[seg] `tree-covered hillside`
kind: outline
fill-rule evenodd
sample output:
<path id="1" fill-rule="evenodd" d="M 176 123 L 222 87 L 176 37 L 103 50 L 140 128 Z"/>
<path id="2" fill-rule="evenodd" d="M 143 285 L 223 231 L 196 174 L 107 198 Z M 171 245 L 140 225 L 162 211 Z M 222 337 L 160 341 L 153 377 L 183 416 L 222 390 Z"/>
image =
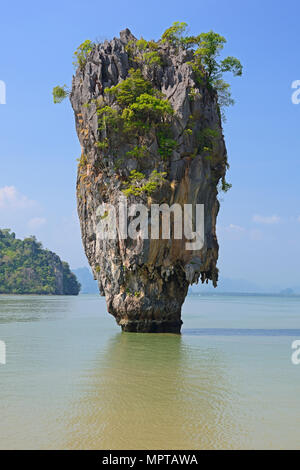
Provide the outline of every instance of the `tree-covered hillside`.
<path id="1" fill-rule="evenodd" d="M 37 241 L 35 237 L 24 238 L 24 240 L 16 239 L 14 234 L 8 229 L 0 230 L 0 294 L 42 294 L 65 295 L 77 295 L 80 289 L 80 285 L 75 276 L 70 270 L 68 263 L 62 262 L 56 254 L 46 249 L 43 249 L 42 244 Z"/>

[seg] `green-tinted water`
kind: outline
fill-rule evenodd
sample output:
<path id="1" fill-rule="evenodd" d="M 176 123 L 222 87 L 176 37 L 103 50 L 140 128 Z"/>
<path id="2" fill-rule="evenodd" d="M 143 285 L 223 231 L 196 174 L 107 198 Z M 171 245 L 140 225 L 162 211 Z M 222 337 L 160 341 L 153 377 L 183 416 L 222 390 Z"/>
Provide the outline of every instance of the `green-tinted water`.
<path id="1" fill-rule="evenodd" d="M 188 297 L 183 310 L 184 327 L 182 336 L 120 333 L 114 319 L 107 314 L 104 300 L 96 296 L 64 297 L 22 297 L 0 296 L 0 339 L 5 341 L 7 346 L 7 365 L 0 365 L 0 448 L 75 448 L 122 449 L 263 448 L 300 448 L 300 435 L 299 426 L 300 366 L 291 365 L 291 344 L 294 339 L 300 339 L 300 299 L 271 297 Z"/>

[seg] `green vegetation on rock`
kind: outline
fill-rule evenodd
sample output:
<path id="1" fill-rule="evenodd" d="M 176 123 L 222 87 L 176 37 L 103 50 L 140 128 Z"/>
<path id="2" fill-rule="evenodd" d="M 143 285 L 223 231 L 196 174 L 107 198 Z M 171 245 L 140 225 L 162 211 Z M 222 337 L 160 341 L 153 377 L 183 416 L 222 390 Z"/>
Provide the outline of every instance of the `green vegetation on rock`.
<path id="1" fill-rule="evenodd" d="M 117 85 L 110 88 L 105 88 L 105 93 L 110 95 L 114 95 L 118 104 L 124 108 L 128 106 L 133 104 L 140 95 L 145 94 L 153 95 L 155 92 L 150 82 L 144 79 L 140 69 L 134 70 L 135 69 L 130 69 L 128 77 Z"/>
<path id="2" fill-rule="evenodd" d="M 88 56 L 92 50 L 94 46 L 93 42 L 89 40 L 85 40 L 76 50 L 74 53 L 74 59 L 73 64 L 76 69 L 79 65 L 80 69 L 83 69 L 86 63 Z"/>
<path id="3" fill-rule="evenodd" d="M 55 104 L 61 103 L 69 94 L 70 93 L 66 85 L 62 86 L 64 87 L 58 86 L 54 87 L 52 93 L 53 96 L 53 100 Z"/>
<path id="4" fill-rule="evenodd" d="M 136 146 L 131 150 L 126 152 L 126 156 L 131 157 L 136 159 L 140 159 L 146 156 L 148 152 L 147 149 L 148 148 L 144 145 L 140 146 Z"/>
<path id="5" fill-rule="evenodd" d="M 168 100 L 163 97 L 162 93 L 153 87 L 150 82 L 144 79 L 140 70 L 130 69 L 128 78 L 117 85 L 105 90 L 105 93 L 115 99 L 118 109 L 108 106 L 98 109 L 99 121 L 99 131 L 105 130 L 109 127 L 112 130 L 116 132 L 122 131 L 126 133 L 135 133 L 136 135 L 152 128 L 158 128 L 168 120 L 166 119 L 174 113 L 171 105 Z"/>
<path id="6" fill-rule="evenodd" d="M 149 196 L 158 189 L 158 187 L 162 185 L 166 181 L 165 177 L 167 176 L 167 172 L 158 172 L 157 170 L 153 170 L 148 179 L 143 173 L 133 170 L 132 170 L 129 177 L 130 181 L 124 184 L 128 187 L 122 191 L 127 196 L 131 195 L 138 196 L 145 194 Z"/>
<path id="7" fill-rule="evenodd" d="M 101 139 L 97 145 L 102 150 L 107 149 L 109 143 L 106 136 L 109 134 L 110 136 L 123 134 L 127 140 L 143 138 L 150 131 L 155 133 L 158 145 L 158 150 L 162 157 L 165 159 L 171 155 L 173 150 L 177 145 L 176 141 L 172 137 L 171 128 L 169 120 L 174 113 L 173 109 L 170 103 L 159 90 L 153 87 L 151 83 L 144 78 L 140 69 L 130 69 L 128 77 L 117 85 L 105 90 L 105 95 L 115 102 L 112 106 L 106 105 L 98 108 L 97 112 L 99 120 L 99 131 L 101 135 Z M 148 154 L 147 146 L 142 144 L 138 145 L 134 145 L 131 150 L 126 152 L 126 157 L 140 160 Z M 153 176 L 150 186 L 140 191 L 140 188 L 134 189 L 133 181 L 128 181 L 129 187 L 125 191 L 126 194 L 139 194 L 143 192 L 150 192 L 153 185 Z M 115 169 L 120 165 L 116 162 Z M 140 48 L 145 43 L 143 39 Z"/>
<path id="8" fill-rule="evenodd" d="M 171 27 L 170 27 L 164 32 L 162 36 L 162 40 L 163 42 L 167 42 L 175 46 L 177 46 L 181 44 L 184 44 L 183 34 L 184 34 L 187 28 L 187 23 L 183 22 L 178 22 L 178 21 L 173 23 Z"/>
<path id="9" fill-rule="evenodd" d="M 239 60 L 233 56 L 229 56 L 220 61 L 218 59 L 226 41 L 224 37 L 213 31 L 202 33 L 196 36 L 186 36 L 187 23 L 174 22 L 172 26 L 165 31 L 162 36 L 163 41 L 175 47 L 181 47 L 193 50 L 193 59 L 189 62 L 195 73 L 195 77 L 198 85 L 203 85 L 206 79 L 208 85 L 217 92 L 219 105 L 221 109 L 227 106 L 234 104 L 234 100 L 231 98 L 230 85 L 222 79 L 224 72 L 231 72 L 235 76 L 241 76 L 243 68 Z"/>
<path id="10" fill-rule="evenodd" d="M 15 238 L 15 234 L 8 229 L 0 230 L 0 293 L 5 294 L 30 294 L 77 295 L 80 289 L 80 285 L 77 280 L 75 275 L 71 272 L 69 266 L 66 262 L 62 262 L 56 254 L 48 250 L 42 248 L 42 244 L 38 242 L 35 237 L 29 237 L 22 240 Z"/>
<path id="11" fill-rule="evenodd" d="M 229 85 L 223 78 L 224 73 L 230 72 L 235 76 L 242 76 L 242 66 L 239 60 L 232 56 L 220 57 L 226 41 L 224 37 L 213 31 L 192 35 L 187 34 L 188 23 L 176 21 L 162 35 L 160 40 L 135 39 L 132 35 L 125 46 L 129 67 L 124 74 L 115 81 L 98 78 L 99 96 L 83 104 L 84 109 L 95 105 L 98 118 L 98 130 L 97 141 L 93 144 L 97 149 L 105 165 L 109 160 L 113 160 L 112 168 L 120 173 L 125 193 L 138 195 L 153 192 L 153 169 L 159 166 L 148 164 L 154 152 L 160 156 L 162 164 L 159 168 L 168 172 L 170 159 L 175 155 L 175 151 L 179 152 L 182 144 L 176 133 L 176 117 L 171 103 L 162 92 L 162 88 L 158 78 L 166 72 L 165 67 L 170 67 L 169 56 L 181 55 L 184 62 L 191 67 L 191 74 L 194 84 L 187 89 L 191 108 L 197 109 L 203 93 L 208 92 L 213 99 L 217 98 L 217 111 L 220 117 L 225 119 L 224 108 L 233 104 Z M 212 167 L 216 162 L 215 157 L 218 152 L 218 141 L 222 136 L 215 129 L 205 128 L 199 130 L 199 113 L 193 112 L 187 126 L 182 132 L 184 142 L 189 148 L 185 155 L 194 159 L 199 154 L 211 162 Z M 95 45 L 91 40 L 85 40 L 74 53 L 74 65 L 77 69 L 77 74 L 85 73 L 85 66 Z M 53 89 L 54 103 L 59 103 L 70 93 L 65 85 Z M 126 166 L 127 158 L 136 160 L 136 172 L 143 174 L 142 184 L 138 183 L 137 174 L 130 172 Z M 231 186 L 222 178 L 221 190 L 227 191 Z M 120 153 L 120 140 L 127 150 Z M 79 165 L 81 170 L 85 168 L 81 158 Z M 118 83 L 110 87 L 102 88 L 109 83 Z M 145 171 L 146 176 L 138 170 Z"/>
<path id="12" fill-rule="evenodd" d="M 151 66 L 152 65 L 160 65 L 161 67 L 162 63 L 163 65 L 161 57 L 158 52 L 154 51 L 148 51 L 150 52 L 145 52 L 143 56 L 144 59 L 146 64 Z"/>

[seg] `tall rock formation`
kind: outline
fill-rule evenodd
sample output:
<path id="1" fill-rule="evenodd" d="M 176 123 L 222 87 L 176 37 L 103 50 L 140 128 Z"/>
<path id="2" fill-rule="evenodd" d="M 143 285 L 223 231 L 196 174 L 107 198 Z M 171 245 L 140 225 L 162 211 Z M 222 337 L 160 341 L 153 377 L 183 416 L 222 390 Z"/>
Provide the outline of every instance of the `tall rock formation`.
<path id="1" fill-rule="evenodd" d="M 196 70 L 193 51 L 166 42 L 137 41 L 128 29 L 120 32 L 120 37 L 93 46 L 86 59 L 82 60 L 73 79 L 70 99 L 75 115 L 77 133 L 83 150 L 78 169 L 77 191 L 78 209 L 84 248 L 95 278 L 98 282 L 101 295 L 105 295 L 108 309 L 125 332 L 181 332 L 181 308 L 188 290 L 189 284 L 211 280 L 215 286 L 218 278 L 217 262 L 218 256 L 218 244 L 216 236 L 216 218 L 219 210 L 218 185 L 225 177 L 227 159 L 216 92 L 208 85 L 204 70 Z M 104 202 L 117 207 L 125 192 L 128 203 L 159 204 L 204 204 L 205 220 L 204 246 L 199 250 L 186 250 L 186 239 L 165 239 L 122 238 L 118 230 L 116 239 L 104 240 L 98 236 L 97 224 L 108 214 L 100 216 L 96 209 Z"/>

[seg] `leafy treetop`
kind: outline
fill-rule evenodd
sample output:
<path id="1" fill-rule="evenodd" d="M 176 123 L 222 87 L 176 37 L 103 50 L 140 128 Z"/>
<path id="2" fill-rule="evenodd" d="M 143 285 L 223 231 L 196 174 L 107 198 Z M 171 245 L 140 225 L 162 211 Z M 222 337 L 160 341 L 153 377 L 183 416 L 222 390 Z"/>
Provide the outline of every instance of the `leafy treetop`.
<path id="1" fill-rule="evenodd" d="M 85 40 L 76 50 L 74 53 L 74 59 L 73 64 L 75 68 L 78 66 L 82 69 L 83 69 L 86 63 L 88 56 L 92 50 L 94 46 L 94 43 L 90 40 Z"/>
<path id="2" fill-rule="evenodd" d="M 66 85 L 62 86 L 58 86 L 54 87 L 52 92 L 53 98 L 54 104 L 61 103 L 70 93 Z"/>
<path id="3" fill-rule="evenodd" d="M 186 49 L 192 49 L 194 53 L 191 64 L 196 74 L 198 81 L 204 71 L 208 85 L 217 90 L 219 106 L 222 108 L 233 104 L 234 102 L 231 96 L 230 85 L 223 80 L 223 73 L 230 72 L 235 76 L 241 76 L 243 68 L 239 60 L 233 56 L 229 56 L 220 61 L 219 57 L 226 41 L 224 37 L 212 31 L 194 36 L 189 36 L 186 34 L 188 25 L 184 22 L 176 21 L 162 35 L 161 41 L 176 47 L 180 46 Z M 144 94 L 153 95 L 153 89 L 150 82 L 145 81 L 139 69 L 135 71 L 131 69 L 129 76 L 126 80 L 106 91 L 107 93 L 114 94 L 119 104 L 125 107 L 132 104 L 140 95 Z M 144 61 L 150 65 L 162 65 L 161 57 L 156 51 L 159 43 L 152 41 L 147 41 L 142 38 L 135 42 L 137 48 L 141 51 L 150 50 L 144 54 Z M 85 40 L 77 49 L 74 54 L 74 66 L 83 69 L 89 56 L 95 44 L 89 40 Z M 58 86 L 53 89 L 53 97 L 54 103 L 59 103 L 69 95 L 69 91 L 65 85 L 62 87 Z"/>
<path id="4" fill-rule="evenodd" d="M 174 45 L 177 45 L 178 43 L 182 43 L 183 34 L 185 33 L 188 25 L 184 22 L 179 22 L 177 21 L 163 33 L 162 37 L 162 41 L 164 42 L 168 42 Z"/>
<path id="5" fill-rule="evenodd" d="M 135 70 L 130 68 L 129 75 L 126 79 L 115 86 L 105 89 L 105 93 L 115 96 L 117 103 L 124 107 L 128 106 L 135 102 L 138 97 L 143 94 L 154 95 L 154 90 L 151 83 L 143 78 L 142 74 L 140 69 Z"/>
<path id="6" fill-rule="evenodd" d="M 224 37 L 212 31 L 206 33 L 202 33 L 196 36 L 186 36 L 187 24 L 182 22 L 176 22 L 163 33 L 162 38 L 163 42 L 167 42 L 176 47 L 181 46 L 187 49 L 192 49 L 194 52 L 194 58 L 191 64 L 196 72 L 204 71 L 209 85 L 217 91 L 218 95 L 218 100 L 220 107 L 228 106 L 234 103 L 231 97 L 230 86 L 222 77 L 224 72 L 231 72 L 235 76 L 241 76 L 243 68 L 239 60 L 233 56 L 229 56 L 219 62 L 219 57 L 226 41 Z"/>

